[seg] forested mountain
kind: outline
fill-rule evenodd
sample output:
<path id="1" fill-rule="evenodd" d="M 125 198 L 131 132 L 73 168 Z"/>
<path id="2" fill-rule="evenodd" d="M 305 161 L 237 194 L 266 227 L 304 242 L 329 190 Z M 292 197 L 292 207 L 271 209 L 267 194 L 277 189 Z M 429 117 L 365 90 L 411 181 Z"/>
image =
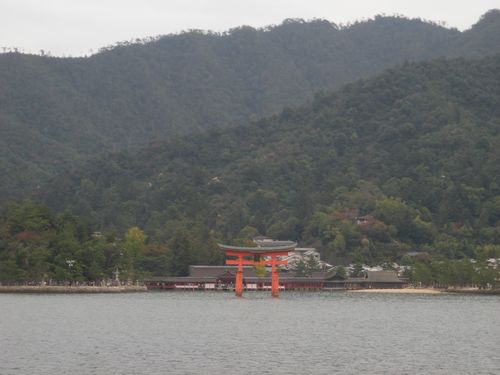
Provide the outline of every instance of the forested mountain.
<path id="1" fill-rule="evenodd" d="M 475 61 L 438 59 L 430 62 L 405 63 L 376 77 L 347 85 L 337 92 L 317 95 L 311 104 L 297 109 L 285 109 L 280 115 L 235 128 L 216 129 L 188 136 L 177 136 L 164 143 L 156 143 L 138 153 L 121 152 L 110 157 L 99 158 L 72 173 L 58 176 L 42 198 L 56 210 L 68 210 L 87 217 L 101 230 L 122 233 L 128 228 L 137 225 L 143 228 L 151 241 L 167 241 L 177 229 L 227 241 L 242 241 L 253 235 L 260 234 L 318 246 L 327 260 L 351 260 L 378 261 L 398 257 L 411 250 L 440 254 L 450 258 L 500 256 L 500 55 Z"/>
<path id="2" fill-rule="evenodd" d="M 0 55 L 0 201 L 32 193 L 44 179 L 98 152 L 145 146 L 150 142 L 176 134 L 217 126 L 242 124 L 307 101 L 319 90 L 333 89 L 359 78 L 366 77 L 406 60 L 421 60 L 441 56 L 478 57 L 500 51 L 499 11 L 490 11 L 470 30 L 461 32 L 418 20 L 390 17 L 380 17 L 343 28 L 322 20 L 307 22 L 296 20 L 286 21 L 281 25 L 261 30 L 243 27 L 221 34 L 193 31 L 158 38 L 149 42 L 116 46 L 87 58 L 58 58 L 10 53 Z"/>

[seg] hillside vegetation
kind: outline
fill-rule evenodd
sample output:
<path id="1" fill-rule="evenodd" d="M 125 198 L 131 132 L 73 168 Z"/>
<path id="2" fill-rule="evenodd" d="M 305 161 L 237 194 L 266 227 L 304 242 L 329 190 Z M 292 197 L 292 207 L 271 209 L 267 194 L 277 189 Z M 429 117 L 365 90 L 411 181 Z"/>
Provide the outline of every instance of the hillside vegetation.
<path id="1" fill-rule="evenodd" d="M 193 31 L 158 38 L 150 42 L 116 46 L 87 58 L 58 58 L 11 53 L 0 54 L 0 201 L 33 193 L 49 177 L 98 153 L 141 147 L 173 135 L 225 125 L 238 125 L 281 111 L 284 107 L 298 105 L 310 100 L 315 92 L 337 88 L 356 79 L 369 76 L 406 60 L 422 60 L 442 56 L 480 57 L 500 51 L 500 19 L 498 11 L 490 11 L 470 30 L 461 32 L 418 20 L 389 17 L 380 17 L 341 28 L 326 21 L 311 21 L 289 20 L 280 25 L 263 30 L 241 27 L 222 34 Z"/>
<path id="2" fill-rule="evenodd" d="M 310 105 L 295 109 L 286 109 L 279 115 L 236 128 L 211 130 L 188 136 L 177 136 L 164 143 L 157 143 L 137 153 L 122 152 L 106 158 L 98 158 L 72 173 L 58 176 L 42 197 L 44 202 L 58 210 L 66 209 L 86 217 L 100 230 L 122 233 L 130 227 L 141 226 L 151 241 L 170 241 L 178 231 L 193 232 L 197 237 L 239 242 L 258 234 L 293 240 L 320 248 L 326 260 L 373 262 L 400 258 L 410 251 L 427 252 L 453 259 L 467 257 L 482 259 L 500 255 L 500 55 L 475 61 L 439 59 L 431 62 L 403 64 L 376 77 L 351 84 L 334 93 L 318 94 Z"/>

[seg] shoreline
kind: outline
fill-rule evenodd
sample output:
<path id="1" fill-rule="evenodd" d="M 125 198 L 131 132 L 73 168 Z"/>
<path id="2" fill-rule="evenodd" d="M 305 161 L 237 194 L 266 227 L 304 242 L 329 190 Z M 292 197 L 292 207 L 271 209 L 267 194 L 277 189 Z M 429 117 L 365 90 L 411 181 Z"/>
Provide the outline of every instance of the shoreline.
<path id="1" fill-rule="evenodd" d="M 127 286 L 35 286 L 0 286 L 0 294 L 105 294 L 128 293 L 141 293 L 150 292 L 156 290 L 150 290 L 145 286 L 129 285 Z M 500 295 L 500 289 L 474 289 L 470 288 L 458 289 L 416 288 L 398 288 L 390 289 L 373 288 L 371 289 L 338 289 L 334 290 L 350 293 L 387 294 L 423 294 L 427 295 L 450 294 L 465 294 L 488 295 Z M 205 291 L 203 290 L 195 290 L 198 291 Z"/>
<path id="2" fill-rule="evenodd" d="M 399 294 L 425 294 L 429 295 L 446 294 L 458 294 L 481 295 L 500 295 L 500 289 L 483 289 L 469 288 L 457 289 L 451 288 L 447 289 L 425 288 L 404 288 L 400 289 L 366 289 L 348 290 L 348 292 L 361 293 L 376 293 Z"/>
<path id="3" fill-rule="evenodd" d="M 463 294 L 468 294 L 489 295 L 500 295 L 500 289 L 475 289 L 466 288 L 462 289 L 448 289 L 447 291 L 448 293 Z"/>
<path id="4" fill-rule="evenodd" d="M 348 290 L 348 292 L 359 293 L 378 293 L 399 294 L 443 294 L 448 292 L 446 290 L 430 288 L 401 288 L 399 289 L 364 289 Z"/>
<path id="5" fill-rule="evenodd" d="M 108 286 L 104 287 L 100 286 L 0 286 L 0 293 L 21 293 L 44 294 L 77 294 L 108 293 L 127 293 L 148 292 L 147 288 L 144 286 Z"/>

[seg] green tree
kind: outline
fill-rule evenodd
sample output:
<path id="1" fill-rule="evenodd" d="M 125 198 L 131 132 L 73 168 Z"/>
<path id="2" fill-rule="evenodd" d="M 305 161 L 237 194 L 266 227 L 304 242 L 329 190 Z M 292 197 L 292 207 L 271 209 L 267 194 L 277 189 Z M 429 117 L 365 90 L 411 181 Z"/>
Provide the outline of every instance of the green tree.
<path id="1" fill-rule="evenodd" d="M 473 279 L 474 283 L 481 288 L 485 288 L 495 286 L 497 274 L 496 270 L 490 267 L 486 264 L 480 264 L 477 269 Z"/>
<path id="2" fill-rule="evenodd" d="M 192 264 L 192 253 L 193 251 L 189 237 L 186 231 L 181 230 L 176 233 L 172 239 L 169 246 L 171 250 L 172 257 L 170 263 L 170 271 L 172 275 L 179 276 L 187 276 L 189 272 L 189 265 Z"/>
<path id="3" fill-rule="evenodd" d="M 434 280 L 433 277 L 432 273 L 428 265 L 424 263 L 420 262 L 418 262 L 413 266 L 412 273 L 412 280 L 416 283 L 426 286 L 428 286 L 432 285 Z"/>
<path id="4" fill-rule="evenodd" d="M 133 227 L 128 229 L 123 239 L 122 244 L 124 263 L 126 267 L 125 271 L 128 273 L 128 277 L 135 279 L 137 278 L 137 264 L 140 260 L 143 254 L 146 239 L 146 235 L 144 233 L 139 227 Z"/>
<path id="5" fill-rule="evenodd" d="M 320 265 L 318 260 L 313 254 L 309 254 L 306 260 L 306 274 L 307 276 L 311 276 L 313 273 L 314 272 L 319 270 L 320 269 Z"/>
<path id="6" fill-rule="evenodd" d="M 52 227 L 54 218 L 52 213 L 48 207 L 38 205 L 29 200 L 27 200 L 17 204 L 13 204 L 9 209 L 7 219 L 7 223 L 10 229 L 10 233 L 13 235 L 25 231 L 42 232 L 46 231 Z"/>
<path id="7" fill-rule="evenodd" d="M 353 269 L 350 274 L 351 277 L 361 277 L 364 271 L 363 272 L 363 267 L 360 263 L 356 263 L 353 268 Z"/>
<path id="8" fill-rule="evenodd" d="M 335 272 L 336 270 L 335 277 L 342 280 L 347 278 L 347 273 L 346 269 L 342 266 L 337 266 Z"/>

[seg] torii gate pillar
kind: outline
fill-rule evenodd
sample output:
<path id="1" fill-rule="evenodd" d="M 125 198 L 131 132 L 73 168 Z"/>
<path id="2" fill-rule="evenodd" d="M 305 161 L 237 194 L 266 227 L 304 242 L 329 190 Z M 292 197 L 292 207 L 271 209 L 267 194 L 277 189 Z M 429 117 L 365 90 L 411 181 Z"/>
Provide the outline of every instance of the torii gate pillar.
<path id="1" fill-rule="evenodd" d="M 275 298 L 279 297 L 279 275 L 277 270 L 276 265 L 277 260 L 275 255 L 271 255 L 272 259 L 271 263 L 272 269 L 271 275 L 272 285 L 271 292 L 272 290 L 272 297 L 276 297 Z"/>
<path id="2" fill-rule="evenodd" d="M 235 293 L 237 297 L 242 297 L 243 293 L 243 256 L 239 255 L 241 256 L 238 256 L 238 268 L 236 274 L 236 276 Z"/>

